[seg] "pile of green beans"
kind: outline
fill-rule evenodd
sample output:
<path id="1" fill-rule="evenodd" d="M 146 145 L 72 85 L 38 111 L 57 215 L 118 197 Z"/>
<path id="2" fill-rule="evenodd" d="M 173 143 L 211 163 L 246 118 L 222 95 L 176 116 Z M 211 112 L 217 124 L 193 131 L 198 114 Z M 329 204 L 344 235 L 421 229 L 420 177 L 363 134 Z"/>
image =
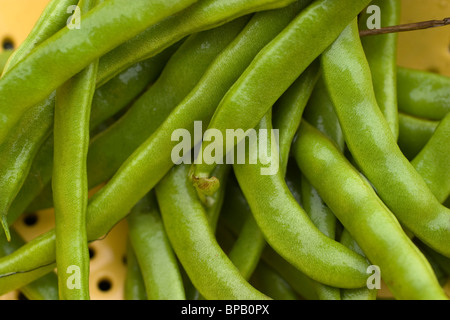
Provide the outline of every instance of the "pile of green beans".
<path id="1" fill-rule="evenodd" d="M 450 76 L 397 66 L 397 33 L 361 37 L 359 31 L 367 28 L 370 5 L 381 8 L 381 27 L 400 24 L 400 0 L 51 0 L 26 40 L 12 51 L 0 52 L 0 217 L 2 229 L 0 240 L 0 295 L 18 290 L 31 300 L 91 300 L 89 243 L 103 239 L 121 221 L 127 222 L 126 249 L 127 268 L 123 296 L 127 300 L 377 300 L 383 284 L 396 300 L 449 300 L 443 287 L 450 279 Z M 27 213 L 54 208 L 55 228 L 25 243 L 14 222 Z M 81 15 L 68 20 L 67 7 L 77 5 Z"/>

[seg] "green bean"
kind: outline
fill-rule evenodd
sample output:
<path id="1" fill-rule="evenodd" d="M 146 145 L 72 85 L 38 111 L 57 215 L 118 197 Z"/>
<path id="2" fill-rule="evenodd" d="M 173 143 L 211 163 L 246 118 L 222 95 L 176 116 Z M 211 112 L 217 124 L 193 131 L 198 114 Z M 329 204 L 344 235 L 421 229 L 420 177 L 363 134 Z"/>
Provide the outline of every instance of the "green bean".
<path id="1" fill-rule="evenodd" d="M 39 147 L 47 136 L 53 121 L 53 117 L 54 99 L 55 93 L 52 93 L 49 97 L 36 105 L 25 115 L 21 118 L 11 133 L 7 135 L 5 142 L 1 143 L 1 153 L 8 156 L 3 158 L 1 177 L 7 184 L 0 186 L 2 191 L 0 209 L 1 221 L 7 237 L 9 239 L 8 225 L 5 217 L 14 198 L 18 193 L 23 182 L 22 173 L 27 171 Z M 62 1 L 51 1 L 44 10 L 33 28 L 27 37 L 15 51 L 7 54 L 10 56 L 0 71 L 4 74 L 12 68 L 25 57 L 38 45 L 53 35 L 65 25 L 67 7 L 78 2 L 74 0 L 66 0 Z"/>
<path id="2" fill-rule="evenodd" d="M 352 19 L 368 4 L 370 0 L 345 0 L 341 1 L 325 0 L 319 0 L 312 3 L 304 10 L 273 40 L 264 48 L 252 62 L 222 100 L 210 123 L 209 128 L 213 128 L 225 135 L 226 130 L 239 129 L 246 131 L 255 127 L 272 106 L 289 87 L 312 62 L 329 46 Z M 205 156 L 205 149 L 211 149 L 211 144 L 214 142 L 215 158 L 222 157 L 244 138 L 244 135 L 227 144 L 215 140 L 210 136 L 206 135 L 202 144 L 202 150 L 193 169 L 192 179 L 194 184 L 200 192 L 213 193 L 218 187 L 219 182 L 210 176 L 216 162 L 202 161 Z M 314 42 L 314 46 L 309 45 Z M 216 132 L 212 130 L 208 133 Z"/>
<path id="3" fill-rule="evenodd" d="M 300 182 L 292 185 L 291 191 L 297 192 L 301 194 L 302 203 L 302 207 L 316 227 L 324 234 L 331 239 L 335 239 L 336 219 L 334 215 L 323 202 L 317 192 L 301 173 L 298 169 L 294 171 L 294 168 L 290 168 L 289 177 Z M 339 288 L 328 286 L 311 279 L 311 284 L 320 300 L 341 300 Z"/>
<path id="4" fill-rule="evenodd" d="M 450 112 L 441 120 L 434 133 L 423 149 L 419 153 L 411 162 L 411 163 L 424 180 L 439 202 L 444 202 L 450 194 L 450 151 L 449 147 L 450 143 Z"/>
<path id="5" fill-rule="evenodd" d="M 344 153 L 345 148 L 345 143 L 342 131 L 336 114 L 328 93 L 326 87 L 323 77 L 320 77 L 315 87 L 306 109 L 304 118 L 312 125 L 335 143 L 336 147 Z M 313 222 L 317 221 L 316 225 L 318 226 L 320 230 L 333 239 L 339 239 L 337 227 L 341 224 L 336 220 L 334 215 L 321 198 L 317 191 L 307 180 L 302 174 L 301 176 L 302 186 L 301 191 L 307 193 L 304 197 L 306 197 L 305 204 L 305 210 L 309 215 L 309 211 L 314 214 L 318 214 L 318 217 L 313 218 Z M 355 289 L 340 289 L 340 298 L 344 300 L 352 298 L 357 299 L 363 299 L 367 298 L 367 288 Z M 348 242 L 344 242 L 341 237 L 340 242 L 350 249 L 360 254 L 361 253 L 350 246 Z M 324 291 L 332 292 L 338 288 L 328 287 Z M 316 205 L 311 208 L 308 200 L 315 199 L 312 203 Z M 374 297 L 373 293 L 370 298 Z M 315 206 L 316 210 L 312 210 Z M 343 232 L 347 231 L 344 228 Z"/>
<path id="6" fill-rule="evenodd" d="M 86 163 L 89 141 L 89 125 L 90 113 L 95 87 L 98 65 L 98 59 L 96 59 L 82 71 L 58 88 L 56 92 L 54 126 L 54 158 L 52 186 L 55 212 L 56 262 L 58 273 L 59 296 L 61 300 L 90 300 L 89 283 L 89 269 L 90 261 L 86 230 L 86 215 L 88 200 L 88 187 Z M 82 11 L 91 10 L 99 2 L 95 0 L 82 0 L 78 3 Z"/>
<path id="7" fill-rule="evenodd" d="M 378 292 L 377 288 L 371 289 L 366 287 L 355 289 L 345 289 L 341 290 L 341 294 L 342 300 L 376 300 Z M 344 229 L 341 234 L 340 241 L 343 245 L 356 252 L 365 258 L 365 255 L 363 251 L 360 247 L 356 242 L 347 229 Z"/>
<path id="8" fill-rule="evenodd" d="M 292 288 L 280 275 L 267 265 L 264 261 L 260 261 L 255 270 L 250 281 L 255 287 L 261 291 L 275 300 L 298 300 L 298 296 Z"/>
<path id="9" fill-rule="evenodd" d="M 181 164 L 174 167 L 156 186 L 156 193 L 161 212 L 164 225 L 173 248 L 178 258 L 195 286 L 206 299 L 243 299 L 247 300 L 254 299 L 260 300 L 268 298 L 255 289 L 244 279 L 236 268 L 220 248 L 212 232 L 202 203 L 198 200 L 196 192 L 188 179 L 189 166 Z M 214 281 L 214 286 L 211 286 L 211 281 Z"/>
<path id="10" fill-rule="evenodd" d="M 408 160 L 412 160 L 422 149 L 426 144 L 433 134 L 435 130 L 439 123 L 438 121 L 429 120 L 408 115 L 400 112 L 399 115 L 399 131 L 398 144 L 401 150 L 405 156 Z"/>
<path id="11" fill-rule="evenodd" d="M 44 276 L 48 274 L 54 270 L 56 266 L 54 259 L 55 254 L 54 251 L 54 233 L 52 233 L 50 237 L 46 234 L 39 236 L 31 241 L 40 244 L 31 251 L 35 254 L 41 249 L 44 249 L 44 255 L 49 253 L 54 257 L 51 262 L 42 264 L 42 259 L 38 253 L 35 258 L 31 257 L 24 260 L 21 251 L 28 246 L 30 242 L 25 244 L 8 255 L 0 259 L 8 261 L 8 265 L 14 267 L 9 270 L 0 273 L 0 295 L 19 289 Z M 27 268 L 27 264 L 31 266 L 31 268 Z"/>
<path id="12" fill-rule="evenodd" d="M 137 63 L 116 76 L 100 87 L 96 91 L 91 114 L 91 120 L 90 127 L 93 129 L 106 120 L 116 114 L 125 107 L 135 102 L 135 100 L 148 90 L 160 76 L 162 71 L 171 57 L 179 48 L 184 41 L 180 41 L 157 55 L 147 60 Z"/>
<path id="13" fill-rule="evenodd" d="M 53 119 L 54 99 L 54 95 L 40 104 L 36 105 L 31 112 L 25 115 L 0 146 L 0 154 L 2 154 L 0 161 L 0 216 L 2 225 L 8 240 L 10 239 L 7 217 L 9 209 L 14 199 L 19 192 L 25 176 L 23 173 L 28 171 L 40 145 L 48 138 L 52 125 Z"/>
<path id="14" fill-rule="evenodd" d="M 399 148 L 377 104 L 370 76 L 370 70 L 360 42 L 356 19 L 325 52 L 322 56 L 323 75 L 341 125 L 348 148 L 359 167 L 376 189 L 380 197 L 404 226 L 420 239 L 442 254 L 450 256 L 450 210 L 442 206 L 430 190 L 424 180 L 405 157 Z"/>
<path id="15" fill-rule="evenodd" d="M 318 191 L 324 201 L 357 242 L 372 264 L 379 266 L 382 277 L 391 291 L 397 299 L 445 299 L 445 295 L 438 283 L 428 262 L 404 232 L 397 219 L 376 194 L 372 187 L 348 161 L 330 140 L 309 124 L 302 122 L 293 149 L 298 164 L 302 172 L 310 182 Z M 356 24 L 352 24 L 342 33 L 354 32 Z"/>
<path id="16" fill-rule="evenodd" d="M 53 272 L 49 272 L 49 273 L 38 278 L 25 286 L 18 288 L 29 300 L 58 300 L 58 280 L 56 274 Z M 12 236 L 11 241 L 7 242 L 5 238 L 0 238 L 0 257 L 6 256 L 10 254 L 25 244 L 25 242 L 19 234 L 13 229 L 11 231 Z"/>
<path id="17" fill-rule="evenodd" d="M 316 288 L 314 286 L 312 279 L 308 277 L 284 259 L 274 250 L 270 246 L 266 246 L 266 247 L 262 255 L 262 259 L 265 263 L 279 274 L 294 290 L 294 291 L 304 299 L 309 300 L 317 300 L 319 299 Z"/>
<path id="18" fill-rule="evenodd" d="M 229 250 L 226 251 L 232 251 L 235 237 L 239 237 L 245 225 L 253 231 L 255 241 L 252 245 L 252 249 L 258 248 L 265 242 L 262 234 L 254 220 L 250 208 L 235 179 L 228 183 L 225 202 L 221 215 L 220 226 L 221 236 L 219 238 L 222 244 L 226 239 L 225 244 Z M 273 249 L 266 245 L 262 253 L 261 258 L 288 281 L 293 287 L 297 293 L 305 298 L 313 300 L 318 298 L 317 293 L 320 286 L 316 286 L 313 280 L 309 278 L 278 255 Z M 224 238 L 224 230 L 225 226 L 229 231 Z M 292 166 L 288 169 L 292 171 Z M 292 176 L 289 173 L 287 177 Z M 259 235 L 257 232 L 259 229 Z M 251 252 L 255 252 L 253 249 Z"/>
<path id="19" fill-rule="evenodd" d="M 298 204 L 303 208 L 302 194 L 301 189 L 301 179 L 302 175 L 295 162 L 291 160 L 293 158 L 291 158 L 287 165 L 287 173 L 285 176 L 285 180 L 286 184 L 292 195 Z"/>
<path id="20" fill-rule="evenodd" d="M 399 110 L 407 114 L 422 118 L 433 120 L 441 120 L 450 110 L 450 77 L 444 76 L 439 74 L 407 68 L 399 67 L 397 75 L 398 87 L 398 106 Z"/>
<path id="21" fill-rule="evenodd" d="M 361 37 L 361 41 L 370 67 L 375 95 L 379 106 L 396 140 L 398 138 L 399 130 L 399 125 L 397 99 L 397 59 L 398 33 L 390 33 L 381 35 Z M 370 4 L 378 7 L 380 11 L 380 27 L 386 27 L 395 26 L 400 24 L 400 11 L 401 3 L 397 0 L 373 0 Z M 369 17 L 369 13 L 363 11 L 359 19 L 359 26 L 360 30 L 366 30 Z"/>
<path id="22" fill-rule="evenodd" d="M 206 211 L 212 230 L 216 230 L 219 217 L 222 210 L 225 194 L 226 187 L 221 190 L 210 197 L 207 201 Z M 225 185 L 226 185 L 229 178 L 230 172 L 232 168 L 230 165 L 220 165 L 216 168 L 215 173 L 223 180 Z"/>
<path id="23" fill-rule="evenodd" d="M 0 52 L 0 74 L 2 73 L 5 66 L 8 60 L 14 51 L 15 50 L 7 50 Z"/>
<path id="24" fill-rule="evenodd" d="M 124 300 L 147 300 L 147 296 L 144 282 L 140 268 L 133 248 L 128 237 L 127 241 L 126 254 L 126 263 L 127 269 L 125 278 L 124 291 Z"/>
<path id="25" fill-rule="evenodd" d="M 345 142 L 341 127 L 328 92 L 322 75 L 318 80 L 315 86 L 304 112 L 303 118 L 336 143 L 340 150 L 344 153 L 345 147 Z"/>
<path id="26" fill-rule="evenodd" d="M 239 270 L 243 277 L 247 280 L 251 277 L 259 261 L 259 259 L 266 244 L 265 240 L 252 215 L 249 215 L 246 219 L 237 239 L 228 255 L 229 258 Z"/>
<path id="27" fill-rule="evenodd" d="M 247 245 L 249 248 L 247 251 L 251 257 L 256 252 L 260 254 L 259 248 L 264 248 L 265 241 L 263 235 L 259 229 L 251 213 L 250 208 L 236 182 L 233 180 L 227 188 L 225 205 L 222 211 L 222 215 L 226 219 L 222 219 L 222 223 L 233 229 L 236 234 L 239 235 L 238 241 L 246 233 L 245 231 L 249 230 L 248 233 L 252 235 L 253 240 L 252 243 Z M 322 299 L 339 299 L 339 292 L 335 289 L 318 283 L 310 279 L 309 278 L 308 283 L 320 297 Z M 291 187 L 290 189 L 293 194 L 298 193 L 300 196 L 300 185 L 296 182 L 300 181 L 299 176 L 291 172 L 297 168 L 290 165 L 288 168 L 288 173 L 286 176 L 286 181 L 290 183 Z M 239 264 L 236 264 L 231 254 L 236 249 L 240 246 L 237 241 L 230 254 L 230 258 L 239 269 Z M 299 278 L 306 279 L 306 276 L 302 274 Z M 251 259 L 247 259 L 247 263 L 251 264 Z"/>
<path id="28" fill-rule="evenodd" d="M 302 174 L 301 179 L 301 188 L 303 208 L 317 228 L 328 237 L 335 240 L 336 226 L 337 220 L 333 213 L 326 205 L 321 198 L 317 191 Z"/>
<path id="29" fill-rule="evenodd" d="M 450 259 L 438 253 L 431 249 L 421 242 L 416 239 L 415 243 L 417 244 L 417 245 L 422 251 L 427 253 L 439 266 L 444 273 L 448 276 L 450 276 Z"/>
<path id="30" fill-rule="evenodd" d="M 154 193 L 151 192 L 138 202 L 133 208 L 127 219 L 129 227 L 130 239 L 140 267 L 141 268 L 146 290 L 147 296 L 149 300 L 185 300 L 185 295 L 182 280 L 175 255 L 168 240 L 166 232 L 163 225 Z"/>
<path id="31" fill-rule="evenodd" d="M 285 173 L 290 153 L 290 147 L 295 134 L 301 121 L 302 115 L 305 107 L 311 94 L 319 75 L 319 69 L 320 65 L 319 61 L 315 61 L 309 66 L 279 99 L 274 106 L 274 115 L 273 124 L 274 128 L 279 130 L 279 143 L 281 163 L 280 168 Z"/>

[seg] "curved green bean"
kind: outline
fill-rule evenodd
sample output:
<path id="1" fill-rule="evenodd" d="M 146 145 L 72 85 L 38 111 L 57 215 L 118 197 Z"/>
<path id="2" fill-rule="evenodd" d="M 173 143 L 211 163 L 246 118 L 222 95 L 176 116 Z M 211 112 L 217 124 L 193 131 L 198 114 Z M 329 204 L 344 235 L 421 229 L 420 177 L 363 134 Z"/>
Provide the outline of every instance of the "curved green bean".
<path id="1" fill-rule="evenodd" d="M 130 240 L 135 253 L 142 273 L 148 300 L 185 300 L 185 294 L 181 275 L 176 258 L 163 225 L 154 193 L 151 192 L 138 202 L 132 209 L 130 214 L 127 218 L 129 229 Z"/>
<path id="2" fill-rule="evenodd" d="M 336 143 L 336 144 L 343 153 L 345 149 L 345 141 L 339 121 L 339 120 L 334 110 L 334 107 L 328 92 L 326 86 L 323 76 L 320 76 L 315 86 L 304 112 L 303 118 Z"/>
<path id="3" fill-rule="evenodd" d="M 418 70 L 407 68 L 399 67 L 397 75 L 398 99 L 398 107 L 400 111 L 420 118 L 424 118 L 432 120 L 441 120 L 446 114 L 450 112 L 450 77 L 425 71 Z"/>
<path id="4" fill-rule="evenodd" d="M 377 104 L 370 75 L 370 70 L 360 40 L 356 20 L 354 20 L 334 43 L 325 52 L 322 56 L 323 75 L 341 125 L 347 145 L 358 166 L 376 189 L 380 197 L 392 211 L 402 224 L 416 236 L 437 251 L 450 257 L 450 210 L 441 205 L 429 188 L 424 180 L 401 152 Z"/>
<path id="5" fill-rule="evenodd" d="M 147 296 L 145 286 L 140 267 L 135 254 L 132 246 L 128 238 L 126 249 L 126 265 L 127 269 L 125 278 L 124 291 L 124 300 L 147 300 Z"/>
<path id="6" fill-rule="evenodd" d="M 50 272 L 44 275 L 43 275 L 32 282 L 22 287 L 18 288 L 29 300 L 59 300 L 58 291 L 58 279 L 56 273 Z M 6 256 L 18 249 L 26 243 L 19 234 L 13 229 L 11 229 L 11 235 L 12 233 L 11 241 L 7 242 L 6 238 L 0 238 L 0 257 Z"/>
<path id="7" fill-rule="evenodd" d="M 379 106 L 396 140 L 399 134 L 399 126 L 397 96 L 397 59 L 398 33 L 390 33 L 388 34 L 362 37 L 361 40 L 368 63 L 369 63 L 375 95 Z M 373 0 L 370 4 L 378 7 L 380 11 L 380 27 L 386 27 L 395 26 L 400 24 L 400 16 L 401 2 L 397 0 Z M 369 13 L 363 11 L 359 19 L 359 30 L 367 30 L 367 21 L 369 17 Z"/>
<path id="8" fill-rule="evenodd" d="M 401 112 L 399 114 L 399 131 L 398 144 L 401 150 L 407 159 L 411 161 L 422 149 L 430 139 L 439 123 L 439 122 L 422 118 L 418 118 Z"/>
<path id="9" fill-rule="evenodd" d="M 56 245 L 55 250 L 60 300 L 90 300 L 89 283 L 89 271 L 90 261 L 86 230 L 86 216 L 88 200 L 88 187 L 86 163 L 89 141 L 89 123 L 92 101 L 95 90 L 98 65 L 98 59 L 96 59 L 82 71 L 69 80 L 56 90 L 54 125 L 54 153 L 52 186 L 54 203 Z M 78 3 L 82 11 L 91 10 L 100 1 L 94 0 L 82 0 Z"/>
<path id="10" fill-rule="evenodd" d="M 255 270 L 250 281 L 255 287 L 275 300 L 298 300 L 299 298 L 295 291 L 292 288 L 281 276 L 264 262 L 265 261 L 260 261 Z"/>
<path id="11" fill-rule="evenodd" d="M 419 153 L 411 162 L 411 163 L 424 180 L 439 202 L 442 203 L 449 197 L 450 193 L 450 112 L 440 122 L 430 139 L 424 147 Z"/>
<path id="12" fill-rule="evenodd" d="M 293 138 L 300 124 L 304 109 L 309 99 L 319 75 L 319 69 L 320 65 L 319 61 L 314 61 L 299 77 L 279 99 L 275 104 L 273 108 L 274 112 L 273 117 L 273 124 L 274 128 L 279 130 L 279 139 L 280 159 L 281 161 L 280 168 L 285 173 L 290 153 L 290 149 Z"/>
<path id="13" fill-rule="evenodd" d="M 397 219 L 376 194 L 372 187 L 350 163 L 331 141 L 309 124 L 302 122 L 293 149 L 298 164 L 302 172 L 318 191 L 322 198 L 343 225 L 353 236 L 372 264 L 379 266 L 381 275 L 393 294 L 398 299 L 446 299 L 445 295 L 436 278 L 431 267 L 425 258 L 404 232 Z"/>
<path id="14" fill-rule="evenodd" d="M 177 165 L 156 185 L 156 193 L 165 228 L 175 253 L 195 286 L 206 299 L 227 299 L 231 300 L 238 299 L 250 300 L 254 299 L 259 300 L 268 298 L 252 287 L 241 275 L 239 271 L 220 248 L 213 234 L 206 216 L 205 210 L 196 193 L 195 189 L 188 179 L 189 165 Z M 211 281 L 214 281 L 214 286 L 211 286 Z"/>
<path id="15" fill-rule="evenodd" d="M 321 283 L 336 287 L 355 288 L 363 286 L 366 281 L 367 262 L 358 255 L 337 242 L 329 238 L 319 231 L 305 212 L 298 204 L 288 189 L 280 171 L 262 175 L 260 169 L 265 166 L 260 163 L 272 163 L 277 161 L 278 151 L 271 137 L 271 115 L 268 113 L 257 129 L 258 138 L 261 129 L 268 130 L 268 138 L 264 138 L 264 142 L 257 142 L 266 144 L 270 154 L 262 155 L 269 159 L 259 159 L 258 164 L 233 164 L 234 170 L 240 186 L 249 204 L 254 217 L 270 246 L 286 260 L 311 278 Z M 250 146 L 250 152 L 249 156 L 258 159 L 257 151 L 255 146 Z"/>

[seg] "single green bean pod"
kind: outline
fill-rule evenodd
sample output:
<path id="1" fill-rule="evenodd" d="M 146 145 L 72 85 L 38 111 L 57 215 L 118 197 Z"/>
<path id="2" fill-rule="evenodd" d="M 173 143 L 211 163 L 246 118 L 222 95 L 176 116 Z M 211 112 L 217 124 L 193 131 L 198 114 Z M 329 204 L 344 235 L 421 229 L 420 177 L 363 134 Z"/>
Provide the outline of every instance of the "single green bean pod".
<path id="1" fill-rule="evenodd" d="M 378 288 L 369 289 L 366 285 L 365 287 L 354 289 L 342 289 L 341 294 L 342 300 L 376 300 L 378 292 Z M 340 242 L 347 247 L 352 250 L 365 257 L 365 255 L 363 251 L 351 235 L 347 229 L 344 229 L 341 234 L 340 238 Z"/>
<path id="2" fill-rule="evenodd" d="M 273 110 L 273 124 L 274 128 L 279 130 L 279 143 L 281 163 L 280 166 L 285 173 L 290 153 L 290 149 L 293 138 L 300 124 L 304 110 L 319 76 L 320 61 L 314 61 L 299 77 L 280 98 L 275 104 Z"/>
<path id="3" fill-rule="evenodd" d="M 1 74 L 8 60 L 14 51 L 12 50 L 6 50 L 1 52 L 0 53 L 0 74 Z"/>
<path id="4" fill-rule="evenodd" d="M 380 199 L 366 179 L 356 170 L 334 144 L 316 129 L 307 123 L 302 121 L 293 149 L 298 164 L 302 172 L 317 190 L 325 202 L 343 225 L 357 242 L 373 266 L 378 266 L 381 276 L 397 299 L 447 299 L 426 259 L 408 237 L 393 214 Z M 350 26 L 344 33 L 354 29 Z"/>
<path id="5" fill-rule="evenodd" d="M 141 270 L 132 246 L 128 238 L 126 250 L 126 267 L 127 267 L 125 279 L 124 290 L 124 300 L 147 300 L 147 295 L 143 278 Z"/>
<path id="6" fill-rule="evenodd" d="M 439 123 L 439 121 L 435 121 L 422 118 L 418 118 L 401 112 L 399 114 L 399 131 L 398 144 L 401 150 L 405 156 L 408 160 L 412 160 L 422 149 L 430 139 Z"/>
<path id="7" fill-rule="evenodd" d="M 140 267 L 145 285 L 148 300 L 185 300 L 185 294 L 181 275 L 176 258 L 163 225 L 154 193 L 151 192 L 138 202 L 127 218 L 129 229 L 130 240 Z"/>
<path id="8" fill-rule="evenodd" d="M 314 288 L 313 280 L 307 276 L 298 269 L 284 259 L 274 250 L 270 246 L 266 246 L 266 247 L 262 255 L 262 261 L 278 273 L 293 289 L 302 299 L 309 300 L 319 300 L 315 286 Z"/>
<path id="9" fill-rule="evenodd" d="M 50 272 L 38 278 L 32 282 L 22 287 L 18 288 L 29 300 L 59 300 L 58 291 L 58 281 L 56 273 L 50 271 Z M 10 254 L 25 244 L 25 242 L 19 234 L 13 229 L 11 229 L 11 241 L 8 242 L 4 237 L 0 238 L 0 257 L 6 256 Z"/>
<path id="10" fill-rule="evenodd" d="M 315 86 L 304 112 L 303 118 L 336 143 L 336 144 L 343 153 L 345 149 L 345 142 L 339 120 L 334 110 L 333 102 L 331 100 L 324 81 L 323 76 L 320 76 Z"/>
<path id="11" fill-rule="evenodd" d="M 411 163 L 424 180 L 439 202 L 443 202 L 450 196 L 450 112 L 440 122 L 430 139 L 425 146 L 411 162 Z"/>
<path id="12" fill-rule="evenodd" d="M 383 115 L 379 109 L 374 93 L 369 66 L 365 57 L 358 31 L 356 18 L 324 53 L 321 58 L 324 78 L 344 135 L 347 147 L 358 166 L 375 188 L 380 197 L 402 224 L 416 236 L 428 245 L 446 256 L 450 256 L 450 210 L 441 205 L 424 180 L 403 154 L 397 144 Z"/>
<path id="13" fill-rule="evenodd" d="M 264 261 L 260 261 L 254 272 L 250 281 L 255 287 L 266 294 L 271 297 L 275 300 L 298 300 L 299 296 L 287 282 L 287 281 L 280 276 L 277 272 L 267 265 Z"/>
<path id="14" fill-rule="evenodd" d="M 407 68 L 399 67 L 397 77 L 398 85 L 398 106 L 399 110 L 407 114 L 422 118 L 433 120 L 440 120 L 446 116 L 450 111 L 450 77 L 425 71 L 411 69 Z"/>
<path id="15" fill-rule="evenodd" d="M 37 105 L 19 121 L 18 125 L 13 129 L 0 146 L 0 154 L 2 154 L 0 161 L 0 217 L 5 234 L 8 240 L 10 239 L 7 216 L 13 201 L 19 192 L 26 176 L 38 151 L 40 146 L 49 136 L 52 128 L 54 115 L 53 111 L 55 104 L 55 93 L 48 98 L 48 99 Z"/>
<path id="16" fill-rule="evenodd" d="M 82 71 L 69 80 L 56 90 L 54 126 L 54 158 L 52 186 L 54 202 L 56 245 L 56 262 L 58 273 L 59 294 L 61 300 L 90 300 L 89 283 L 89 269 L 90 261 L 86 229 L 86 215 L 88 200 L 88 187 L 86 163 L 89 141 L 89 122 L 93 96 L 95 91 L 98 65 L 98 59 L 96 59 Z M 79 4 L 82 11 L 89 11 L 99 2 L 96 0 L 81 0 Z"/>
<path id="17" fill-rule="evenodd" d="M 390 33 L 388 34 L 362 37 L 361 41 L 370 67 L 375 94 L 379 106 L 396 140 L 399 133 L 399 125 L 397 99 L 397 59 L 398 33 Z M 359 30 L 367 30 L 370 16 L 375 12 L 370 8 L 377 7 L 375 10 L 379 10 L 380 14 L 380 27 L 387 27 L 399 25 L 400 21 L 401 2 L 398 0 L 373 0 L 367 10 L 362 12 L 359 18 Z"/>

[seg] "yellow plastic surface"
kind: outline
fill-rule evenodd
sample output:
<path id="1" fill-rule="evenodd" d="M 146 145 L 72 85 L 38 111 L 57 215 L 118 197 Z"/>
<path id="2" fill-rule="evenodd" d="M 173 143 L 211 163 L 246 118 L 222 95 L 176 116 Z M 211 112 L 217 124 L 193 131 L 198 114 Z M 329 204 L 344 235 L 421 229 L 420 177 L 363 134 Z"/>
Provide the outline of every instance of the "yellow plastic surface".
<path id="1" fill-rule="evenodd" d="M 91 260 L 91 273 L 90 278 L 91 300 L 123 300 L 123 290 L 126 268 L 125 262 L 127 230 L 126 220 L 116 225 L 113 229 L 104 239 L 96 241 L 90 244 L 91 250 L 94 254 Z M 419 31 L 399 33 L 398 65 L 436 72 L 450 76 L 450 26 Z M 11 39 L 17 47 L 26 37 L 49 0 L 0 0 L 0 44 L 5 39 Z M 407 23 L 444 18 L 450 16 L 450 0 L 402 0 L 402 23 Z M 36 224 L 30 226 L 25 223 L 26 216 L 21 218 L 13 227 L 28 241 L 52 228 L 54 224 L 54 219 L 52 209 L 36 213 L 37 219 Z M 383 286 L 379 293 L 379 298 L 388 298 L 392 297 L 387 288 Z M 0 297 L 0 300 L 18 299 L 18 292 L 13 292 Z M 102 291 L 98 285 L 105 280 L 112 286 L 106 291 Z M 446 285 L 446 291 L 450 296 L 450 281 Z"/>
<path id="2" fill-rule="evenodd" d="M 450 76 L 450 26 L 440 27 L 399 33 L 398 62 L 400 66 L 415 68 L 439 73 Z M 450 16 L 450 0 L 402 0 L 402 13 L 401 24 L 432 20 L 441 20 Z"/>

